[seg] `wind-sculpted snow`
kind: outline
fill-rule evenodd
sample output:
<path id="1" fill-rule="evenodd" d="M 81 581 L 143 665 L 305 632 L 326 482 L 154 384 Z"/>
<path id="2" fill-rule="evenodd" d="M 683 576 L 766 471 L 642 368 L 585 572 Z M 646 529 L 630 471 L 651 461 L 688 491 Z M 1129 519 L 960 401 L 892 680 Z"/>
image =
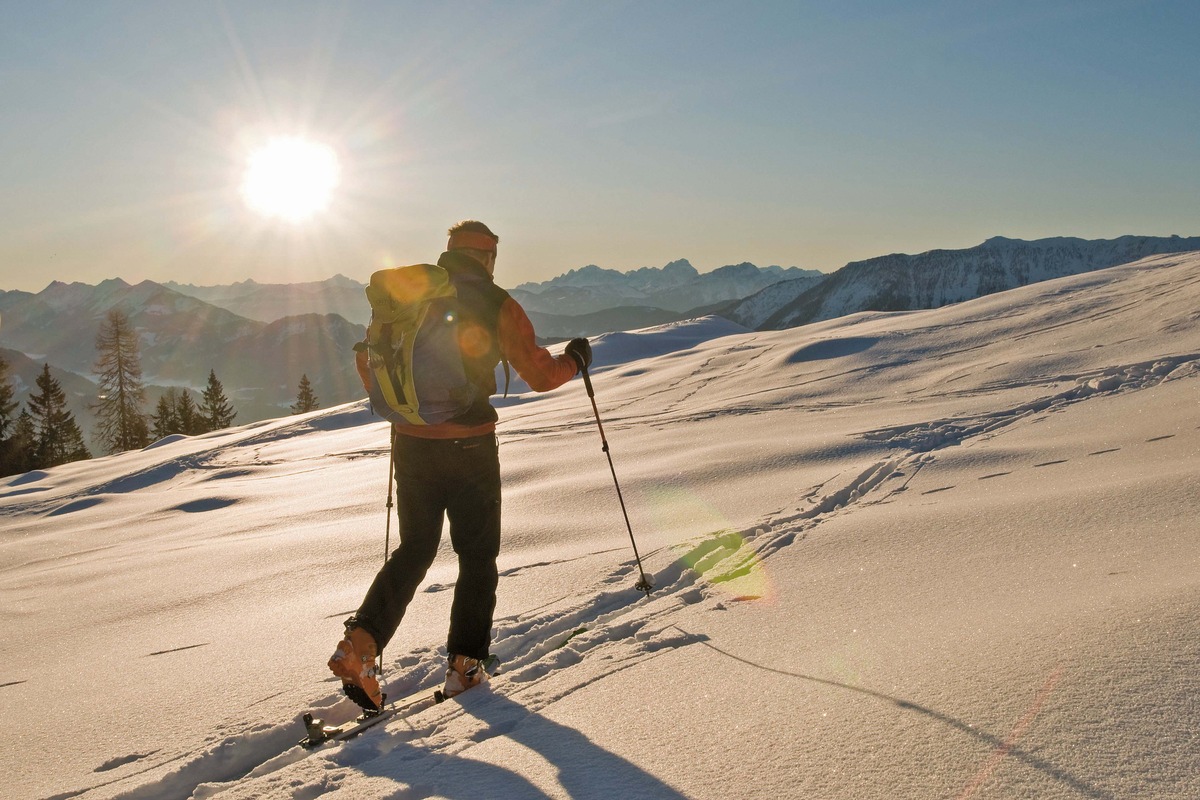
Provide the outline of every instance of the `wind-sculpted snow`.
<path id="1" fill-rule="evenodd" d="M 491 686 L 386 722 L 356 739 L 309 753 L 296 746 L 306 710 L 336 725 L 357 714 L 323 664 L 397 533 L 387 514 L 388 429 L 359 402 L 0 481 L 0 711 L 20 734 L 0 757 L 7 792 L 20 797 L 136 798 L 489 797 L 821 798 L 1200 797 L 1200 670 L 1200 545 L 1194 531 L 1200 508 L 1200 255 L 1169 255 L 916 313 L 866 313 L 783 332 L 749 332 L 708 319 L 598 340 L 592 377 L 612 457 L 653 592 L 645 597 L 590 404 L 578 380 L 544 396 L 518 392 L 500 409 L 505 523 L 494 647 L 503 664 Z M 385 689 L 392 698 L 440 684 L 456 564 L 447 542 L 385 655 Z"/>
<path id="2" fill-rule="evenodd" d="M 1103 368 L 1090 374 L 1058 376 L 1048 380 L 1053 384 L 1074 384 L 1066 390 L 1010 408 L 992 411 L 978 416 L 938 420 L 865 433 L 864 438 L 902 446 L 915 452 L 923 452 L 961 444 L 968 438 L 988 434 L 1029 417 L 1063 409 L 1067 405 L 1113 393 L 1151 388 L 1164 381 L 1193 377 L 1200 374 L 1200 353 L 1163 358 L 1140 364 Z M 988 384 L 975 391 L 990 393 L 1031 384 L 1027 380 L 1017 383 Z M 1038 377 L 1036 385 L 1045 385 L 1048 379 Z"/>

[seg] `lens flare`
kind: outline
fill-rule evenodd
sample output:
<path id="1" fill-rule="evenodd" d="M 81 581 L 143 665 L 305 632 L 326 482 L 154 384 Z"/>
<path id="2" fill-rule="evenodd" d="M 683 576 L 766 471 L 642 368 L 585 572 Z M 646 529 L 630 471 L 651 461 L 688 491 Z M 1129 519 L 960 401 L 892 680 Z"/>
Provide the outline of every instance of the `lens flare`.
<path id="1" fill-rule="evenodd" d="M 759 529 L 753 534 L 745 534 L 734 531 L 730 520 L 709 503 L 690 490 L 679 488 L 664 488 L 653 491 L 648 498 L 657 530 L 663 531 L 677 529 L 684 523 L 689 545 L 680 558 L 680 563 L 701 575 L 710 586 L 732 600 L 771 600 L 774 595 L 772 585 L 753 540 L 765 535 L 765 531 Z M 698 539 L 699 533 L 710 532 Z"/>

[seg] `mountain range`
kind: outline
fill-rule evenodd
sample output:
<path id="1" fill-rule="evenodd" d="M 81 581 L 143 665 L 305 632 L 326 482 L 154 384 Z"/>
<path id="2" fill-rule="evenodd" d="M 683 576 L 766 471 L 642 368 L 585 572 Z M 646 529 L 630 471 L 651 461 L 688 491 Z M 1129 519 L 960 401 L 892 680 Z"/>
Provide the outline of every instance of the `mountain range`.
<path id="1" fill-rule="evenodd" d="M 110 308 L 122 307 L 141 334 L 141 357 L 151 407 L 166 386 L 201 387 L 214 369 L 239 413 L 239 423 L 286 415 L 302 375 L 308 376 L 323 406 L 359 399 L 363 393 L 348 353 L 362 337 L 369 312 L 361 282 L 339 275 L 325 281 L 294 284 L 262 284 L 251 281 L 209 287 L 109 279 L 95 286 L 55 281 L 40 292 L 0 291 L 0 346 L 15 379 L 18 399 L 25 400 L 41 363 L 50 363 L 80 413 L 95 394 L 89 379 L 96 356 L 95 337 L 102 319 Z M 544 342 L 654 326 L 715 313 L 751 330 L 782 329 L 865 311 L 901 311 L 934 308 L 1038 282 L 1127 263 L 1152 255 L 1200 250 L 1200 238 L 1125 236 L 1111 240 L 1056 238 L 1028 241 L 995 237 L 973 248 L 889 255 L 852 263 L 833 273 L 741 263 L 700 274 L 686 259 L 624 273 L 589 265 L 544 282 L 520 284 L 510 292 L 526 308 Z M 88 417 L 77 412 L 86 431 Z"/>
<path id="2" fill-rule="evenodd" d="M 324 281 L 287 284 L 265 284 L 250 280 L 222 286 L 201 286 L 168 282 L 161 284 L 171 290 L 232 312 L 248 319 L 263 322 L 273 322 L 285 317 L 309 314 L 336 314 L 353 323 L 365 326 L 369 323 L 370 310 L 364 299 L 365 284 L 339 274 Z"/>
<path id="3" fill-rule="evenodd" d="M 16 291 L 0 292 L 0 346 L 11 352 L 8 360 L 19 378 L 18 395 L 23 400 L 31 380 L 24 372 L 44 362 L 79 376 L 91 376 L 96 357 L 95 340 L 103 317 L 114 307 L 124 311 L 140 334 L 141 363 L 151 406 L 165 387 L 203 388 L 211 369 L 218 375 L 243 422 L 286 414 L 302 375 L 307 374 L 319 399 L 327 405 L 357 399 L 362 393 L 348 354 L 365 329 L 335 314 L 310 313 L 269 322 L 252 320 L 147 280 L 132 286 L 121 279 L 109 279 L 96 286 L 55 281 L 37 294 Z M 76 380 L 71 394 L 81 391 Z"/>
<path id="4" fill-rule="evenodd" d="M 528 311 L 567 316 L 576 316 L 629 306 L 653 307 L 680 313 L 744 298 L 781 281 L 819 277 L 823 273 L 791 267 L 786 269 L 776 266 L 761 268 L 749 263 L 729 265 L 701 274 L 684 258 L 658 268 L 642 268 L 625 273 L 592 265 L 577 269 L 545 282 L 520 284 L 510 292 Z"/>
<path id="5" fill-rule="evenodd" d="M 720 313 L 739 323 L 755 329 L 783 329 L 864 311 L 906 311 L 935 308 L 1047 280 L 1128 263 L 1153 255 L 1200 250 L 1200 238 L 1125 236 L 1108 241 L 1061 237 L 1027 241 L 996 236 L 975 247 L 958 250 L 935 250 L 917 255 L 894 254 L 851 263 L 815 282 L 785 282 L 723 309 Z"/>

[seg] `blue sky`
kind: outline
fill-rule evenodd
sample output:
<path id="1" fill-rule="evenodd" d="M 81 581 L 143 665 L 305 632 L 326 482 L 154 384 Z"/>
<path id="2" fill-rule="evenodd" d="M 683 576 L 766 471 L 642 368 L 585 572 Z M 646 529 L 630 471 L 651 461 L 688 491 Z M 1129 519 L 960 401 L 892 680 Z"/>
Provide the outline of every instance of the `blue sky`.
<path id="1" fill-rule="evenodd" d="M 340 273 L 362 280 L 379 266 L 436 259 L 448 225 L 467 216 L 487 220 L 502 238 L 497 277 L 502 286 L 543 279 L 589 263 L 624 271 L 686 257 L 702 271 L 741 261 L 832 270 L 852 260 L 889 253 L 972 246 L 995 234 L 1014 237 L 1200 234 L 1200 4 L 1193 2 L 607 2 L 37 2 L 0 0 L 0 289 L 40 290 L 51 280 L 175 280 L 200 284 L 315 280 Z M 299 225 L 267 220 L 241 203 L 238 187 L 249 149 L 271 135 L 303 135 L 331 145 L 339 156 L 343 176 L 327 212 Z"/>

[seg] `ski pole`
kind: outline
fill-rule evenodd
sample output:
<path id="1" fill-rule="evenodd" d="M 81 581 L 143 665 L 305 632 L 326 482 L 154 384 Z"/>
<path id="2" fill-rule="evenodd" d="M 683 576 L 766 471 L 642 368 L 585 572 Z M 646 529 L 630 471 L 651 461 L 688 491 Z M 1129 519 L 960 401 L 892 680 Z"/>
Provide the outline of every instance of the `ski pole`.
<path id="1" fill-rule="evenodd" d="M 637 590 L 645 593 L 648 597 L 654 587 L 644 570 L 638 550 L 611 455 L 609 444 L 606 438 L 595 398 L 594 391 L 587 368 L 581 365 L 581 372 L 587 394 L 590 400 L 597 424 L 602 444 L 602 449 L 607 458 L 613 478 L 622 512 L 629 534 L 640 576 L 640 581 L 634 586 Z"/>
<path id="2" fill-rule="evenodd" d="M 390 531 L 393 506 L 394 468 L 396 441 L 397 434 L 393 426 L 389 426 L 390 438 L 388 485 L 386 508 L 387 517 L 385 527 L 385 545 L 384 560 L 385 566 L 390 553 Z M 378 674 L 382 679 L 383 671 L 383 647 L 378 650 Z"/>

